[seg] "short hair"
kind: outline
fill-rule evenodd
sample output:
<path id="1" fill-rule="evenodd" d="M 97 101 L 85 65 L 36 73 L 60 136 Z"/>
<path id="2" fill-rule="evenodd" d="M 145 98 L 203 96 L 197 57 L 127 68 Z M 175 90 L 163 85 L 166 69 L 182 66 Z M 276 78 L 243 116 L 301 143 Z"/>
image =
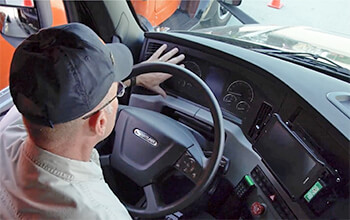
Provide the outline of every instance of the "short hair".
<path id="1" fill-rule="evenodd" d="M 35 144 L 39 146 L 43 144 L 43 143 L 47 144 L 48 143 L 58 143 L 63 140 L 70 138 L 75 135 L 80 128 L 84 122 L 81 118 L 76 119 L 68 122 L 63 123 L 55 124 L 53 128 L 46 126 L 33 123 L 28 120 L 24 117 L 23 116 L 23 120 L 29 136 Z"/>

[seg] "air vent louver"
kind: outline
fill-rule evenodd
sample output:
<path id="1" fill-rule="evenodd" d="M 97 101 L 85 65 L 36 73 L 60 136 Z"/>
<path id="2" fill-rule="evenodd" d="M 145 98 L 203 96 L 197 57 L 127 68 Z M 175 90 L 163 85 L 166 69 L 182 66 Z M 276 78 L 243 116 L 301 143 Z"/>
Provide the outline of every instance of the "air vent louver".
<path id="1" fill-rule="evenodd" d="M 144 60 L 147 60 L 156 50 L 162 46 L 162 44 L 153 42 L 150 42 L 148 45 L 147 49 L 144 56 Z"/>
<path id="2" fill-rule="evenodd" d="M 256 139 L 266 122 L 268 118 L 271 114 L 272 110 L 272 106 L 269 104 L 265 102 L 261 104 L 261 106 L 253 123 L 250 129 L 249 130 L 248 134 L 252 139 Z"/>

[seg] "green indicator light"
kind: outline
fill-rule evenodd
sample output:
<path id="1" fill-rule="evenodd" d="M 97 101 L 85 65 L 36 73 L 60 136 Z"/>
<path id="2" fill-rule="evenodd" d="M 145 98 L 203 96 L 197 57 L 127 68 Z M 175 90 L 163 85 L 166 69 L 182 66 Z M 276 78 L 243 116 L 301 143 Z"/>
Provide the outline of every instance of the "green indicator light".
<path id="1" fill-rule="evenodd" d="M 317 181 L 304 196 L 304 199 L 308 202 L 310 202 L 314 197 L 323 187 L 319 181 Z"/>
<path id="2" fill-rule="evenodd" d="M 254 183 L 250 176 L 249 175 L 245 175 L 245 177 L 244 177 L 246 181 L 249 185 L 249 186 L 253 186 L 254 184 Z"/>

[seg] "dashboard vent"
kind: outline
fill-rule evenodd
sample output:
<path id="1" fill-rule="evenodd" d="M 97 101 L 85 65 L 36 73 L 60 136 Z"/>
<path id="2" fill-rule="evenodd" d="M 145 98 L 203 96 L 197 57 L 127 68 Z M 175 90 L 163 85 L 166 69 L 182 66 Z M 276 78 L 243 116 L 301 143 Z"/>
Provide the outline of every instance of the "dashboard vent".
<path id="1" fill-rule="evenodd" d="M 260 108 L 254 121 L 250 129 L 249 130 L 248 134 L 252 139 L 256 139 L 260 133 L 260 130 L 261 132 L 263 126 L 265 125 L 268 118 L 271 114 L 272 110 L 272 106 L 269 104 L 265 102 L 260 106 Z"/>
<path id="2" fill-rule="evenodd" d="M 150 42 L 148 45 L 147 50 L 146 50 L 144 59 L 147 60 L 156 50 L 162 46 L 162 44 L 153 42 Z"/>

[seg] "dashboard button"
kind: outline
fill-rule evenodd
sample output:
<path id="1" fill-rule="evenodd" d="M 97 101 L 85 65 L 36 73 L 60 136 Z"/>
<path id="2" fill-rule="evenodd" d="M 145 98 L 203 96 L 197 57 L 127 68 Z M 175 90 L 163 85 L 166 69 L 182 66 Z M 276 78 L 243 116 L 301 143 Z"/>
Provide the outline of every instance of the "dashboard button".
<path id="1" fill-rule="evenodd" d="M 265 210 L 265 207 L 259 202 L 254 202 L 251 206 L 251 212 L 253 216 L 259 216 L 263 214 Z"/>
<path id="2" fill-rule="evenodd" d="M 272 202 L 274 202 L 276 198 L 276 195 L 272 194 L 274 195 L 270 195 L 269 197 Z"/>

